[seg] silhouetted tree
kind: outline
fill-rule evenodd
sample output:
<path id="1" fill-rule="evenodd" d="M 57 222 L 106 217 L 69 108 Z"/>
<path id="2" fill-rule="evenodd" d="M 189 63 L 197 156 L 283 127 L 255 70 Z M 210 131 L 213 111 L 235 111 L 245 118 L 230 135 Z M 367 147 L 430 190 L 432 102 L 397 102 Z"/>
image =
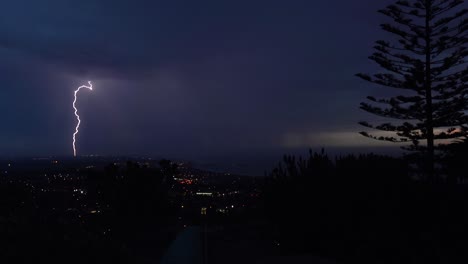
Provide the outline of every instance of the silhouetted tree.
<path id="1" fill-rule="evenodd" d="M 465 112 L 468 108 L 466 101 L 468 97 L 468 68 L 464 59 L 468 53 L 467 44 L 468 21 L 466 17 L 468 10 L 458 8 L 465 2 L 461 0 L 416 0 L 406 1 L 400 0 L 379 12 L 393 19 L 393 24 L 382 24 L 380 28 L 396 36 L 396 42 L 391 42 L 380 40 L 376 42 L 375 53 L 369 57 L 385 70 L 372 76 L 360 73 L 356 75 L 367 81 L 387 87 L 403 90 L 401 95 L 381 99 L 370 96 L 366 98 L 372 103 L 362 102 L 360 108 L 377 116 L 401 120 L 398 124 L 392 123 L 385 123 L 374 125 L 367 122 L 360 122 L 362 126 L 387 132 L 393 132 L 392 136 L 377 136 L 361 131 L 362 135 L 379 140 L 394 142 L 409 142 L 413 144 L 404 148 L 408 150 L 426 153 L 426 171 L 431 179 L 434 174 L 434 163 L 435 149 L 434 140 L 451 140 L 467 135 L 468 116 Z M 426 146 L 420 146 L 420 141 L 426 141 Z"/>

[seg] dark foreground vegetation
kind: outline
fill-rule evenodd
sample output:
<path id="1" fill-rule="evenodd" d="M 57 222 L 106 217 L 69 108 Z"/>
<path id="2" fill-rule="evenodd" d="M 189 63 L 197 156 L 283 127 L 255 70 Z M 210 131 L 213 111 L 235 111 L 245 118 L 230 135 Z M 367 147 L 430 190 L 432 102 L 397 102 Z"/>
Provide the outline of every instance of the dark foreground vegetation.
<path id="1" fill-rule="evenodd" d="M 425 178 L 423 173 L 419 173 L 414 163 L 414 156 L 410 159 L 385 157 L 371 154 L 366 155 L 331 158 L 324 153 L 312 153 L 305 159 L 286 156 L 283 162 L 270 176 L 264 193 L 268 218 L 278 226 L 277 232 L 283 254 L 311 254 L 328 257 L 343 263 L 461 263 L 468 260 L 468 186 L 465 182 L 467 176 L 466 153 L 466 145 L 458 144 L 451 150 L 440 163 L 436 181 Z"/>

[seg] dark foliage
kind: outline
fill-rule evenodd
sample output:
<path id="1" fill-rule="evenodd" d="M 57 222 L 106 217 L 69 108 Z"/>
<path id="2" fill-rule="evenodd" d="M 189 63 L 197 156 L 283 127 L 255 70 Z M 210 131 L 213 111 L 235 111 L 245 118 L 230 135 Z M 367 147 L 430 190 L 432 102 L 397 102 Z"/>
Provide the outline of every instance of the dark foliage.
<path id="1" fill-rule="evenodd" d="M 323 153 L 310 153 L 310 157 L 304 159 L 285 156 L 283 163 L 269 175 L 264 198 L 269 218 L 276 224 L 282 251 L 286 254 L 313 254 L 339 260 L 344 263 L 460 263 L 467 260 L 468 231 L 468 190 L 466 185 L 445 183 L 433 184 L 413 180 L 405 160 L 371 154 L 365 155 L 340 157 L 333 160 Z"/>

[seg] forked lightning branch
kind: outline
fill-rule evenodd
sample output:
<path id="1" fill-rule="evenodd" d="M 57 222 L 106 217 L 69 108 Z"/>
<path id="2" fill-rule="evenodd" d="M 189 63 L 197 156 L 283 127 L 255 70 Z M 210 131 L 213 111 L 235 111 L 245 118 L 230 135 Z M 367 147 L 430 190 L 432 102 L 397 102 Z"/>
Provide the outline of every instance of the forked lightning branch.
<path id="1" fill-rule="evenodd" d="M 89 86 L 84 85 L 77 88 L 74 93 L 74 99 L 73 103 L 74 113 L 76 117 L 77 121 L 77 125 L 76 126 L 75 131 L 73 134 L 73 149 L 74 157 L 76 157 L 77 153 L 75 143 L 76 145 L 76 136 L 79 132 L 79 128 L 81 123 L 80 115 L 79 117 L 77 106 L 76 108 L 77 96 L 80 90 L 85 88 L 91 90 L 93 90 L 93 87 L 91 81 L 88 81 Z"/>

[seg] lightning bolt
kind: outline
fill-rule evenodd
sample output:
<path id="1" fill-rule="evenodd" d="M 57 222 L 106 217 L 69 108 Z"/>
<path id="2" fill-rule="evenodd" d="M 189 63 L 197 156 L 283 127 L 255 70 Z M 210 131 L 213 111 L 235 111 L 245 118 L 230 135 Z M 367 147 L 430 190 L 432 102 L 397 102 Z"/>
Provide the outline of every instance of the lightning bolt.
<path id="1" fill-rule="evenodd" d="M 88 81 L 89 86 L 83 85 L 77 88 L 74 93 L 74 99 L 73 103 L 74 113 L 78 122 L 76 126 L 75 131 L 73 135 L 73 145 L 74 157 L 76 157 L 76 149 L 75 145 L 76 141 L 76 136 L 79 132 L 79 129 L 81 121 L 80 117 L 78 114 L 78 110 L 76 107 L 77 95 L 80 90 L 84 88 L 86 88 L 92 91 L 93 89 L 93 87 L 91 81 Z"/>

